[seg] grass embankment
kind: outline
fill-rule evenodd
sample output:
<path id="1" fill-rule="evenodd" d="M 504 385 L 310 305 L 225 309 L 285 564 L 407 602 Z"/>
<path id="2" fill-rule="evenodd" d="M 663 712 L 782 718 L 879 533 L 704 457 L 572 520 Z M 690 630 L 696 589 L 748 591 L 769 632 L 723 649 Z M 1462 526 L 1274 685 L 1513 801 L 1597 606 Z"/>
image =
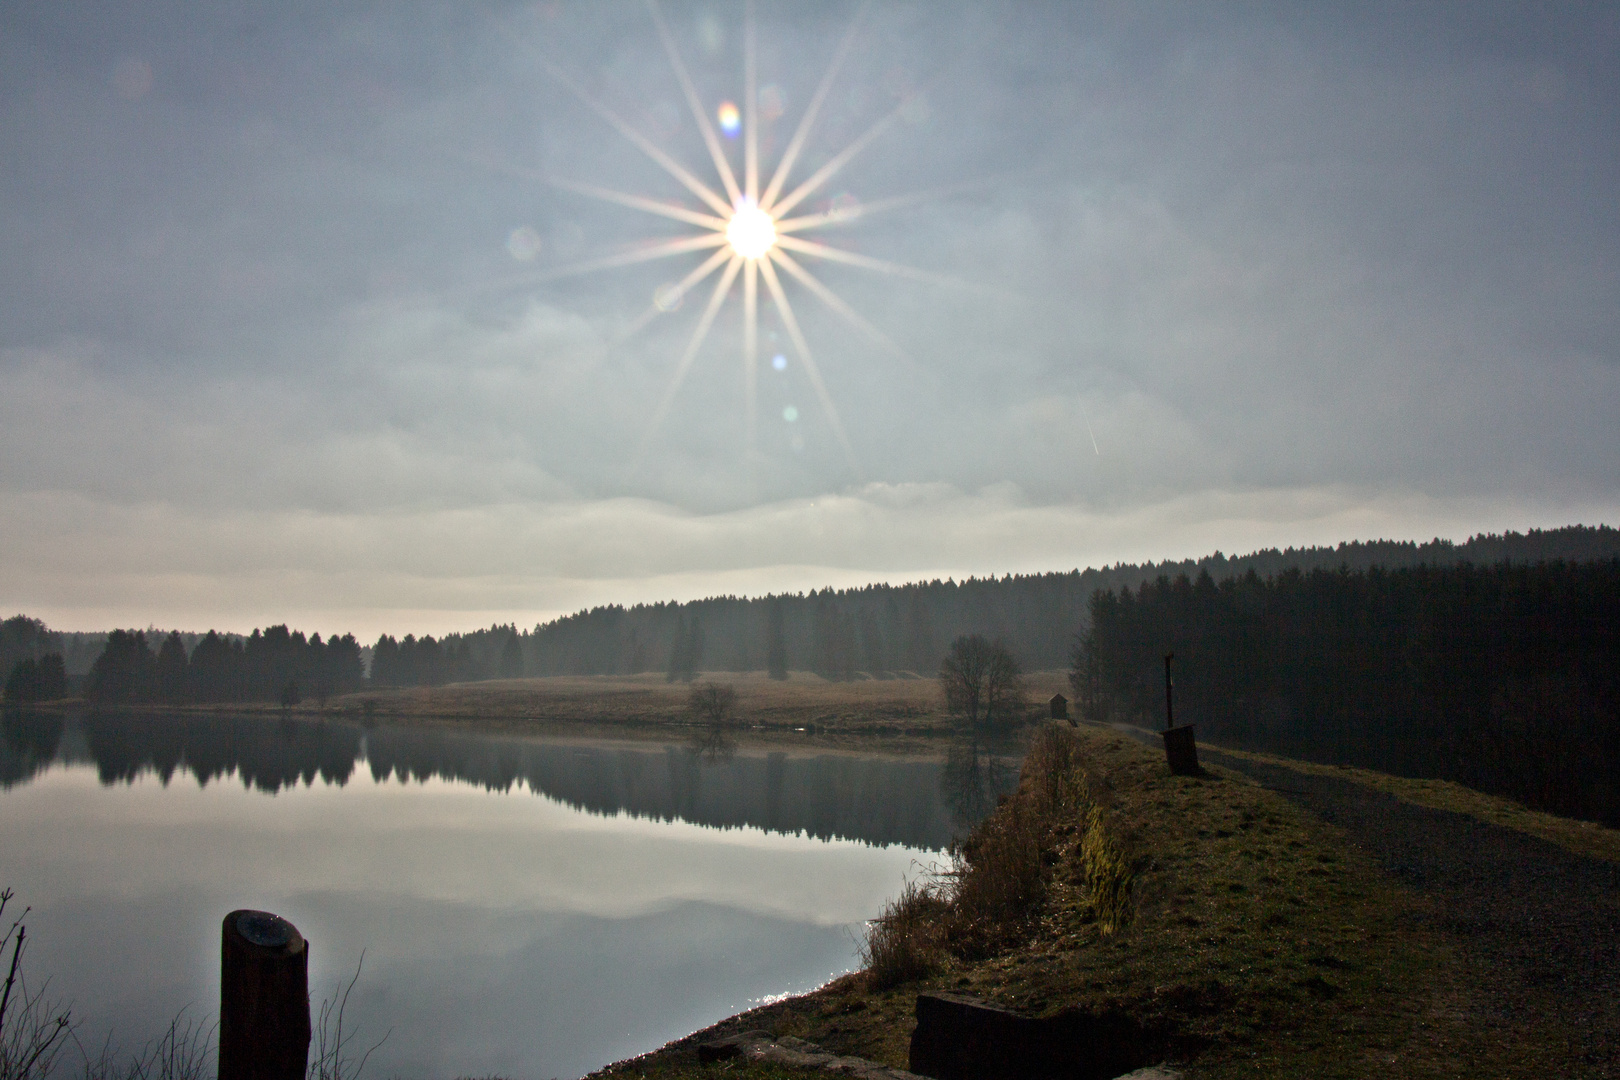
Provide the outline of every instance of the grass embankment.
<path id="1" fill-rule="evenodd" d="M 1200 1077 L 1271 1077 L 1533 1075 L 1541 1037 L 1528 1024 L 1523 1045 L 1480 1046 L 1467 1025 L 1466 988 L 1454 950 L 1430 928 L 1419 900 L 1349 846 L 1339 832 L 1281 797 L 1217 767 L 1204 777 L 1171 777 L 1160 753 L 1106 730 L 1069 731 L 1052 726 L 1037 735 L 1018 791 L 963 844 L 955 874 L 915 884 L 878 920 L 868 944 L 871 970 L 842 978 L 817 992 L 752 1011 L 651 1055 L 611 1067 L 602 1076 L 775 1075 L 781 1067 L 696 1064 L 697 1041 L 752 1028 L 808 1039 L 832 1051 L 905 1067 L 916 994 L 924 989 L 964 992 L 1038 1017 L 1070 1008 L 1129 1015 L 1145 1027 L 1165 1058 L 1184 1062 Z"/>

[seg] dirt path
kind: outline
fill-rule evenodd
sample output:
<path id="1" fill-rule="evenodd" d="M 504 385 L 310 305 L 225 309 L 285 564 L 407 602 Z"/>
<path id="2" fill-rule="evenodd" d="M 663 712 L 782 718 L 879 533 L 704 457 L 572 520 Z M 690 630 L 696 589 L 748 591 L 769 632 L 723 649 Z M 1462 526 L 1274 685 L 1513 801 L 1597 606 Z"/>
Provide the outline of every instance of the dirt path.
<path id="1" fill-rule="evenodd" d="M 1482 1039 L 1519 1039 L 1532 1024 L 1562 1062 L 1561 1076 L 1620 1077 L 1620 864 L 1576 855 L 1551 843 L 1460 814 L 1417 806 L 1349 781 L 1252 761 L 1200 747 L 1201 760 L 1243 773 L 1347 832 L 1349 839 L 1427 901 L 1431 919 L 1465 960 L 1467 1018 Z"/>

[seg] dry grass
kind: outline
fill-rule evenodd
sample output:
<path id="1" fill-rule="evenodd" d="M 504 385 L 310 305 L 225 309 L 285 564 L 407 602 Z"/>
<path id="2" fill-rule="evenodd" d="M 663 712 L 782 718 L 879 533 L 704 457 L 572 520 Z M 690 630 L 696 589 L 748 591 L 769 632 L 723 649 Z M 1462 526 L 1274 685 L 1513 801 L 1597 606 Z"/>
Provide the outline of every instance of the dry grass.
<path id="1" fill-rule="evenodd" d="M 1118 845 L 1107 837 L 1104 815 L 1092 800 L 1079 760 L 1078 740 L 1066 730 L 1048 725 L 1037 733 L 1024 763 L 1020 793 L 973 829 L 953 853 L 950 867 L 922 881 L 910 881 L 870 924 L 861 955 L 869 986 L 878 990 L 925 978 L 943 967 L 948 957 L 968 960 L 996 955 L 1030 936 L 1051 876 L 1047 856 L 1076 819 L 1084 821 L 1082 843 L 1089 860 L 1085 868 L 1099 914 L 1112 930 L 1128 918 L 1130 868 Z"/>
<path id="2" fill-rule="evenodd" d="M 489 681 L 433 687 L 376 689 L 332 699 L 323 710 L 310 701 L 290 711 L 297 716 L 460 727 L 519 734 L 605 734 L 628 739 L 664 739 L 695 722 L 688 708 L 691 685 L 668 682 L 662 673 L 631 676 L 578 676 Z M 786 681 L 770 680 L 765 673 L 700 672 L 697 679 L 735 687 L 737 696 L 732 715 L 739 744 L 799 745 L 808 749 L 938 755 L 944 738 L 956 734 L 960 718 L 947 714 L 938 678 L 917 676 L 833 682 L 807 672 L 793 672 Z M 1030 698 L 1043 709 L 1052 692 L 1067 691 L 1066 672 L 1037 672 L 1025 677 Z M 282 715 L 277 705 L 231 706 L 231 712 Z"/>
<path id="3" fill-rule="evenodd" d="M 912 880 L 905 883 L 900 895 L 888 903 L 869 927 L 866 939 L 860 948 L 860 958 L 869 983 L 875 989 L 885 989 L 926 978 L 943 966 L 945 958 L 942 925 L 950 910 L 950 902 L 933 883 Z"/>
<path id="4" fill-rule="evenodd" d="M 630 676 L 567 676 L 486 681 L 430 687 L 372 689 L 330 699 L 323 708 L 311 700 L 285 712 L 304 718 L 336 717 L 354 721 L 469 727 L 505 733 L 559 735 L 580 734 L 635 739 L 670 739 L 670 728 L 685 728 L 695 722 L 688 708 L 692 684 L 669 682 L 661 672 Z M 786 681 L 770 680 L 765 673 L 698 672 L 696 679 L 734 687 L 737 695 L 732 715 L 740 742 L 884 752 L 939 754 L 941 739 L 956 734 L 960 718 L 948 715 L 938 679 L 931 673 L 835 682 L 807 672 L 792 672 Z M 1043 671 L 1024 675 L 1032 716 L 1043 713 L 1052 693 L 1069 693 L 1065 671 Z M 271 703 L 231 705 L 152 706 L 149 711 L 283 715 L 284 710 Z"/>
<path id="5" fill-rule="evenodd" d="M 660 725 L 685 721 L 691 686 L 682 682 L 669 683 L 661 673 L 635 676 L 580 676 L 488 681 L 439 687 L 373 690 L 332 701 L 329 710 L 358 711 L 366 700 L 374 701 L 375 714 L 394 720 L 471 720 L 523 725 L 557 723 Z M 733 714 L 740 723 L 778 727 L 928 729 L 949 725 L 937 680 L 918 678 L 832 682 L 811 674 L 794 672 L 788 681 L 772 681 L 762 673 L 703 672 L 698 680 L 735 687 L 737 695 Z"/>

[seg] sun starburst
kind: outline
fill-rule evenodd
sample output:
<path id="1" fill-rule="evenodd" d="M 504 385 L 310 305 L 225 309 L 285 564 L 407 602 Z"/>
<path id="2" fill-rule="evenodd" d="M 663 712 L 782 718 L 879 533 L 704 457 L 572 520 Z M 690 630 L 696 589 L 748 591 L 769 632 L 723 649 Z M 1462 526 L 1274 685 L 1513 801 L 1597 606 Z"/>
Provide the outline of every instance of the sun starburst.
<path id="1" fill-rule="evenodd" d="M 753 2 L 746 0 L 744 15 L 744 91 L 741 107 L 726 101 L 714 111 L 727 138 L 741 134 L 744 167 L 739 178 L 655 0 L 647 0 L 651 20 L 714 166 L 715 181 L 705 183 L 548 59 L 539 58 L 549 75 L 685 188 L 698 201 L 695 207 L 550 175 L 543 179 L 561 189 L 692 226 L 694 232 L 566 267 L 545 275 L 552 278 L 713 251 L 680 280 L 661 286 L 648 309 L 629 326 L 620 341 L 682 305 L 684 297 L 718 274 L 644 435 L 644 450 L 664 421 L 718 316 L 740 279 L 746 447 L 751 454 L 756 440 L 759 349 L 759 288 L 761 280 L 826 419 L 853 470 L 860 472 L 859 461 L 782 280 L 784 274 L 845 322 L 889 352 L 903 351 L 804 266 L 804 257 L 905 277 L 930 278 L 934 275 L 806 238 L 803 233 L 850 222 L 872 210 L 905 205 L 914 197 L 891 199 L 867 206 L 836 206 L 810 213 L 796 211 L 915 105 L 915 96 L 905 96 L 896 107 L 803 180 L 790 182 L 822 107 L 857 37 L 864 10 L 854 18 L 767 181 L 761 184 L 759 94 Z"/>

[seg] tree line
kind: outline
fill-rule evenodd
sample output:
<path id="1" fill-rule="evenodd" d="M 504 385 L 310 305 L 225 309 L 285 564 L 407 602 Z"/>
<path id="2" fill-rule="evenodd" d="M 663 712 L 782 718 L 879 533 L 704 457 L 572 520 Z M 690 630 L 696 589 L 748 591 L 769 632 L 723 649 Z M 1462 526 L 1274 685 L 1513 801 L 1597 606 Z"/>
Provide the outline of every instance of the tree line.
<path id="1" fill-rule="evenodd" d="M 378 686 L 427 686 L 496 678 L 515 678 L 523 676 L 522 643 L 514 628 L 497 626 L 488 631 L 472 635 L 451 635 L 440 641 L 427 634 L 419 639 L 410 634 L 397 641 L 391 635 L 382 635 L 371 649 L 370 682 Z M 478 640 L 487 633 L 499 641 L 494 657 L 486 655 L 487 649 L 474 649 L 475 642 L 488 646 L 491 642 Z"/>
<path id="2" fill-rule="evenodd" d="M 1290 571 L 1264 578 L 1253 572 L 1217 582 L 1210 574 L 1163 576 L 1139 587 L 1103 590 L 1091 599 L 1089 625 L 1075 647 L 1070 679 L 1082 712 L 1094 719 L 1122 718 L 1156 726 L 1165 716 L 1164 655 L 1174 653 L 1176 719 L 1198 724 L 1200 739 L 1400 774 L 1453 780 L 1555 813 L 1620 825 L 1620 558 L 1595 561 Z"/>
<path id="3" fill-rule="evenodd" d="M 246 638 L 229 638 L 210 630 L 189 653 L 179 632 L 168 633 L 155 653 L 141 630 L 114 630 L 91 667 L 83 694 L 90 701 L 107 704 L 142 703 L 216 703 L 275 701 L 292 706 L 307 697 L 322 701 L 329 697 L 361 689 L 365 675 L 362 648 L 352 635 L 335 636 L 324 642 L 318 633 L 309 637 L 282 624 L 255 631 Z"/>
<path id="4" fill-rule="evenodd" d="M 1088 625 L 1090 597 L 1099 591 L 1133 588 L 1161 577 L 1207 573 L 1217 580 L 1252 572 L 1267 578 L 1288 569 L 1444 566 L 1463 563 L 1528 562 L 1620 557 L 1620 531 L 1608 526 L 1569 528 L 1478 535 L 1461 544 L 1439 539 L 1426 543 L 1374 541 L 1305 548 L 1265 549 L 1237 558 L 1217 552 L 1203 559 L 1112 566 L 1065 572 L 882 585 L 747 598 L 724 596 L 688 602 L 597 606 L 544 623 L 525 633 L 505 625 L 444 639 L 444 648 L 467 643 L 473 664 L 492 675 L 511 637 L 518 637 L 524 674 L 531 676 L 659 673 L 688 680 L 694 671 L 766 671 L 783 678 L 789 670 L 808 671 L 836 680 L 864 677 L 933 677 L 952 640 L 972 633 L 1003 642 L 1026 670 L 1064 668 L 1075 629 Z"/>
<path id="5" fill-rule="evenodd" d="M 1620 532 L 1610 526 L 1478 535 L 1463 543 L 1355 542 L 1329 547 L 1266 549 L 1236 558 L 1216 552 L 1202 559 L 1105 567 L 1056 573 L 924 582 L 746 598 L 716 597 L 690 602 L 598 606 L 540 624 L 526 632 L 508 624 L 442 638 L 386 635 L 358 651 L 363 676 L 355 677 L 352 656 L 330 669 L 323 660 L 302 667 L 286 627 L 255 631 L 265 642 L 228 634 L 179 634 L 129 630 L 106 634 L 56 632 L 23 615 L 0 623 L 0 673 L 53 653 L 62 655 L 70 690 L 89 690 L 91 668 L 113 647 L 108 664 L 122 673 L 102 677 L 95 692 L 143 700 L 274 701 L 291 685 L 302 697 L 359 688 L 359 677 L 379 686 L 412 686 L 527 676 L 661 673 L 670 679 L 691 680 L 700 672 L 764 670 L 781 679 L 794 669 L 838 680 L 866 677 L 934 677 L 949 643 L 967 634 L 1001 642 L 1025 671 L 1064 667 L 1073 633 L 1089 626 L 1092 595 L 1138 587 L 1162 577 L 1273 577 L 1288 569 L 1395 567 L 1620 558 Z M 168 649 L 160 680 L 132 638 L 141 638 L 153 663 Z M 180 679 L 179 653 L 185 653 L 188 674 Z"/>

